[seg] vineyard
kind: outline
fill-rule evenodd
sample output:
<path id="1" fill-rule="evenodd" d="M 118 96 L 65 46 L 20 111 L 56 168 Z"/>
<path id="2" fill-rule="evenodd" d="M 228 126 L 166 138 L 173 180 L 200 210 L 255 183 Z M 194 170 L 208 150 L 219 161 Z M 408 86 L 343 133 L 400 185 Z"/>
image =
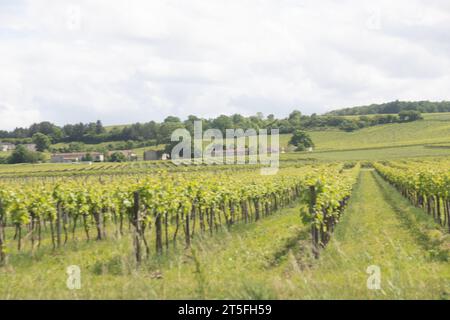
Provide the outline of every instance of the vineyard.
<path id="1" fill-rule="evenodd" d="M 229 296 L 222 281 L 231 281 L 249 270 L 257 276 L 288 277 L 276 297 L 298 297 L 298 291 L 316 296 L 326 292 L 345 295 L 340 289 L 316 292 L 314 288 L 324 287 L 320 279 L 328 277 L 339 288 L 344 286 L 338 276 L 348 277 L 347 272 L 359 272 L 373 262 L 365 262 L 370 255 L 391 253 L 391 259 L 403 259 L 409 263 L 411 257 L 398 255 L 398 250 L 390 250 L 389 241 L 405 242 L 416 250 L 414 255 L 425 256 L 417 266 L 439 270 L 430 274 L 437 278 L 418 281 L 421 285 L 430 281 L 442 284 L 439 292 L 447 292 L 450 281 L 449 254 L 450 162 L 447 158 L 369 162 L 325 162 L 284 159 L 277 175 L 261 175 L 259 165 L 176 166 L 168 162 L 74 165 L 6 167 L 0 169 L 0 276 L 6 277 L 0 292 L 15 295 L 8 283 L 17 283 L 16 269 L 27 273 L 26 279 L 33 276 L 30 268 L 39 270 L 41 263 L 56 263 L 52 270 L 60 268 L 59 260 L 67 259 L 66 265 L 83 258 L 90 251 L 94 252 L 94 270 L 107 270 L 114 261 L 128 261 L 126 274 L 138 274 L 136 289 L 143 282 L 159 287 L 152 297 L 161 297 L 167 288 L 173 288 L 169 297 L 192 297 L 215 297 L 214 291 Z M 425 253 L 414 240 L 402 232 L 401 228 L 434 235 L 427 248 L 432 254 Z M 315 283 L 312 287 L 287 276 L 295 265 L 295 272 Z M 385 244 L 371 242 L 375 236 L 372 232 L 388 233 Z M 95 278 L 95 273 L 108 271 L 95 271 L 89 283 L 116 281 L 120 278 Z M 407 280 L 416 277 L 409 264 L 403 267 Z M 436 266 L 428 266 L 429 260 L 437 257 L 445 262 Z M 235 292 L 244 292 L 239 281 L 235 281 Z M 148 292 L 135 289 L 127 297 L 140 297 L 137 292 Z M 436 290 L 423 291 L 435 298 Z M 404 221 L 395 217 L 397 211 L 402 213 Z M 210 283 L 208 291 L 199 281 Z M 106 258 L 119 249 L 120 255 Z M 258 283 L 265 282 L 246 274 Z M 295 281 L 297 289 L 293 289 L 290 281 Z M 122 281 L 135 281 L 127 276 Z M 185 283 L 182 289 L 175 283 Z M 118 297 L 113 289 L 111 297 Z M 369 297 L 380 297 L 371 292 Z"/>
<path id="2" fill-rule="evenodd" d="M 187 248 L 197 233 L 212 235 L 223 227 L 230 227 L 237 223 L 250 223 L 261 219 L 301 198 L 306 199 L 310 209 L 304 212 L 304 218 L 310 221 L 316 245 L 326 243 L 351 193 L 357 169 L 343 170 L 342 165 L 332 164 L 299 168 L 282 169 L 278 175 L 262 177 L 256 169 L 235 168 L 231 170 L 200 171 L 185 174 L 162 171 L 150 176 L 135 175 L 74 178 L 68 180 L 63 178 L 29 179 L 11 181 L 0 183 L 0 261 L 4 263 L 13 243 L 17 251 L 28 250 L 32 252 L 47 243 L 56 249 L 80 238 L 80 228 L 85 240 L 103 240 L 109 236 L 120 238 L 126 233 L 132 233 L 135 258 L 139 263 L 144 256 L 149 259 L 152 242 L 158 255 L 182 241 Z"/>

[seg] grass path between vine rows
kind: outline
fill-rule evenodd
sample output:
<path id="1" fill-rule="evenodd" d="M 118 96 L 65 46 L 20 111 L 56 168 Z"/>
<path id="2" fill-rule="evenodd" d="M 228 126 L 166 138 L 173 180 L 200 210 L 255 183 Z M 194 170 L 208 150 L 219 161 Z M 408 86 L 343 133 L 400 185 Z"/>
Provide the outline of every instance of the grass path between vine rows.
<path id="1" fill-rule="evenodd" d="M 231 231 L 223 231 L 213 237 L 197 238 L 193 243 L 193 250 L 178 249 L 161 258 L 154 257 L 137 270 L 133 263 L 131 240 L 127 238 L 87 243 L 81 241 L 59 252 L 42 254 L 32 257 L 25 253 L 14 258 L 7 268 L 0 269 L 0 299 L 206 299 L 394 299 L 415 298 L 448 299 L 450 290 L 450 263 L 436 257 L 435 244 L 424 241 L 423 232 L 430 230 L 439 233 L 438 228 L 424 212 L 411 206 L 400 194 L 370 170 L 362 170 L 348 207 L 327 248 L 323 250 L 320 260 L 311 258 L 309 228 L 301 224 L 299 204 L 284 209 L 274 215 L 248 225 L 235 225 Z M 81 267 L 82 285 L 81 290 L 68 290 L 66 268 L 70 265 L 77 265 Z M 368 276 L 366 269 L 371 265 L 378 265 L 381 271 L 381 290 L 368 290 L 366 284 Z"/>
<path id="2" fill-rule="evenodd" d="M 386 183 L 372 170 L 363 169 L 351 199 L 350 204 L 329 245 L 323 252 L 321 258 L 315 267 L 293 274 L 293 289 L 286 295 L 297 298 L 360 299 L 448 299 L 450 294 L 450 264 L 436 253 L 436 244 L 431 241 L 429 235 L 448 237 L 441 233 L 434 221 L 421 210 L 413 207 L 391 186 Z M 370 265 L 380 267 L 381 283 L 381 290 L 368 290 L 367 285 L 369 274 L 365 272 Z"/>

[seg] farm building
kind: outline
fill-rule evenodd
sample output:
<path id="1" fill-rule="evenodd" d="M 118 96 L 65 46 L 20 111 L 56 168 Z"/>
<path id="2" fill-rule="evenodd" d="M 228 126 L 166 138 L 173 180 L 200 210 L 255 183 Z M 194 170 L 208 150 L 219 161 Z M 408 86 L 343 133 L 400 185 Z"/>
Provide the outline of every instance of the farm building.
<path id="1" fill-rule="evenodd" d="M 159 151 L 149 150 L 144 152 L 144 160 L 147 161 L 154 160 L 158 160 L 159 158 Z"/>
<path id="2" fill-rule="evenodd" d="M 5 152 L 9 151 L 14 150 L 16 146 L 15 145 L 10 143 L 6 143 L 0 142 L 0 151 Z"/>
<path id="3" fill-rule="evenodd" d="M 85 159 L 88 154 L 91 156 L 93 161 L 99 162 L 103 162 L 104 160 L 104 155 L 101 153 L 95 152 L 87 153 L 84 152 L 80 153 L 65 153 L 53 154 L 51 157 L 51 162 L 54 163 L 68 163 L 84 161 L 82 160 Z"/>

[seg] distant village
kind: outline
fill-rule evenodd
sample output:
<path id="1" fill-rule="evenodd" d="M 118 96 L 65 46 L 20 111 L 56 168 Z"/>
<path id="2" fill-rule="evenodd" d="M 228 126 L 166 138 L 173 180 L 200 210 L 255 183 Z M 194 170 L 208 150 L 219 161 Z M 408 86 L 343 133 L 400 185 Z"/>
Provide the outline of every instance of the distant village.
<path id="1" fill-rule="evenodd" d="M 138 155 L 134 151 L 130 150 L 116 150 L 114 151 L 109 151 L 105 153 L 97 152 L 84 152 L 62 153 L 53 153 L 50 158 L 50 162 L 55 163 L 63 163 L 86 162 L 103 162 L 110 158 L 114 154 L 122 154 L 125 161 L 138 161 Z M 160 160 L 166 160 L 170 158 L 170 155 L 161 151 L 149 150 L 144 152 L 143 157 L 143 161 Z M 0 152 L 10 152 L 16 150 L 16 145 L 11 143 L 4 142 L 0 142 Z M 37 152 L 36 144 L 22 144 L 28 151 Z"/>
<path id="2" fill-rule="evenodd" d="M 105 153 L 97 152 L 83 152 L 61 153 L 55 153 L 51 154 L 50 161 L 52 163 L 68 163 L 91 162 L 104 162 L 111 158 L 112 155 L 122 154 L 123 161 L 139 161 L 138 156 L 133 150 L 117 150 L 113 151 L 109 151 Z M 143 161 L 167 160 L 170 159 L 170 155 L 162 151 L 152 150 L 148 150 L 143 153 Z M 15 150 L 16 145 L 9 143 L 0 142 L 0 151 L 7 152 Z M 241 150 L 232 150 L 232 153 L 238 155 L 248 155 L 250 151 L 246 148 Z M 27 150 L 36 152 L 36 144 L 25 144 L 23 145 Z M 269 153 L 278 152 L 278 150 L 271 150 L 269 147 L 267 151 Z M 229 155 L 230 151 L 224 151 L 224 155 Z M 281 148 L 281 153 L 285 153 L 284 148 Z"/>
<path id="3" fill-rule="evenodd" d="M 107 159 L 114 154 L 121 153 L 124 157 L 125 161 L 138 161 L 138 155 L 131 150 L 117 150 L 115 151 L 110 151 L 106 153 L 94 152 L 87 152 L 65 153 L 60 153 L 52 154 L 50 161 L 53 163 L 68 163 L 88 161 L 99 162 L 103 162 Z M 144 152 L 143 161 L 158 160 L 165 160 L 169 159 L 169 155 L 165 153 L 158 151 L 150 150 Z"/>

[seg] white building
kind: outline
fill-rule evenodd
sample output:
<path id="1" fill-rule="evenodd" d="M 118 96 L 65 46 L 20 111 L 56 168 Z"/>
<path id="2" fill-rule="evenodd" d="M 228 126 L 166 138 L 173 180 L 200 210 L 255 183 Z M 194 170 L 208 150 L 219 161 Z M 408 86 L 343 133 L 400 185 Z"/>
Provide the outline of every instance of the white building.
<path id="1" fill-rule="evenodd" d="M 16 146 L 15 145 L 10 143 L 6 143 L 0 142 L 0 151 L 5 152 L 9 151 L 14 150 Z"/>
<path id="2" fill-rule="evenodd" d="M 104 155 L 100 153 L 96 152 L 86 153 L 88 152 L 83 152 L 81 153 L 65 153 L 53 154 L 51 157 L 51 162 L 54 163 L 66 163 L 79 162 L 84 160 L 88 154 L 89 154 L 95 162 L 103 162 L 104 160 Z"/>

